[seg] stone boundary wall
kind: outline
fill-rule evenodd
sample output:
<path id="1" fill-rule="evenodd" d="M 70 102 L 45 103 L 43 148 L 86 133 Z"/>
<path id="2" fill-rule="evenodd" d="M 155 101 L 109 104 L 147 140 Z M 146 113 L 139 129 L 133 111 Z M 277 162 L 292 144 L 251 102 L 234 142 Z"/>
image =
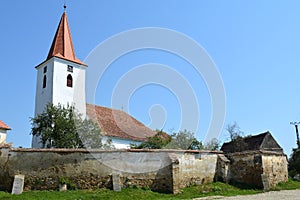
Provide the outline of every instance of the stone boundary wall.
<path id="1" fill-rule="evenodd" d="M 112 188 L 112 174 L 117 174 L 120 179 L 119 184 L 123 187 L 140 187 L 148 188 L 154 191 L 169 193 L 179 193 L 180 189 L 187 186 L 200 184 L 213 181 L 216 170 L 218 154 L 223 154 L 219 151 L 204 151 L 160 150 L 138 150 L 134 149 L 124 150 L 108 150 L 64 149 L 48 149 L 2 148 L 0 151 L 0 190 L 11 190 L 14 175 L 19 174 L 25 175 L 24 190 L 56 190 L 62 181 L 67 182 L 70 187 L 82 189 Z"/>
<path id="2" fill-rule="evenodd" d="M 211 153 L 213 152 L 202 152 L 195 154 L 187 153 L 181 154 L 175 153 L 169 154 L 173 161 L 172 168 L 173 189 L 173 193 L 179 193 L 181 188 L 188 187 L 192 185 L 200 185 L 204 183 L 213 182 L 217 170 L 217 162 L 218 156 L 217 152 Z"/>

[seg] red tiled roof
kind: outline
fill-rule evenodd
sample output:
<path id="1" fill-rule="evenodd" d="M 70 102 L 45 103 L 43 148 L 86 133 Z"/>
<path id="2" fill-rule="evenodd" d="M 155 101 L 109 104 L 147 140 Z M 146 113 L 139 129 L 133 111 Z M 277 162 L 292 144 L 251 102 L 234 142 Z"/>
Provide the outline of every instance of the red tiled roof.
<path id="1" fill-rule="evenodd" d="M 276 151 L 282 152 L 283 150 L 277 142 L 273 137 L 269 131 L 267 131 L 267 132 L 256 135 L 243 138 L 244 145 L 243 150 L 244 151 L 267 150 Z M 235 143 L 231 141 L 231 142 L 224 143 L 221 148 L 221 151 L 228 152 L 232 153 L 235 152 Z"/>
<path id="2" fill-rule="evenodd" d="M 0 119 L 0 129 L 9 130 L 11 130 L 11 128 L 2 121 Z"/>
<path id="3" fill-rule="evenodd" d="M 148 137 L 153 137 L 156 133 L 134 118 L 128 114 L 122 111 L 109 108 L 100 106 L 90 105 L 92 104 L 87 104 L 87 115 L 94 121 L 98 123 L 104 135 L 114 137 L 133 140 L 138 141 L 146 141 Z"/>
<path id="4" fill-rule="evenodd" d="M 64 59 L 80 64 L 84 65 L 86 65 L 77 58 L 76 57 L 72 41 L 70 29 L 68 23 L 66 12 L 64 12 L 62 16 L 59 24 L 54 38 L 49 52 L 47 58 L 47 60 L 53 57 L 56 57 Z"/>

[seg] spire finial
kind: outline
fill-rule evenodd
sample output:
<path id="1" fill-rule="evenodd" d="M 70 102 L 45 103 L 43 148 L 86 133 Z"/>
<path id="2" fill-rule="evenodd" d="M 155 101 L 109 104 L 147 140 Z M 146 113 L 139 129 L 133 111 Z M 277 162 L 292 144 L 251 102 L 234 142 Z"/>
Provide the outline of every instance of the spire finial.
<path id="1" fill-rule="evenodd" d="M 64 12 L 66 12 L 66 9 L 67 7 L 65 2 L 63 8 L 64 6 Z"/>

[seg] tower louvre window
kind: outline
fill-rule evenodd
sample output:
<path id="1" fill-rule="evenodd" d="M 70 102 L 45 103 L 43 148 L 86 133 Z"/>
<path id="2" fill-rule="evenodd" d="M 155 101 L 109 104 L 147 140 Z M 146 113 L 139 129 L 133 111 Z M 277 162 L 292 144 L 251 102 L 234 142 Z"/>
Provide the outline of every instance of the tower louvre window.
<path id="1" fill-rule="evenodd" d="M 68 64 L 67 71 L 69 72 L 73 72 L 73 66 L 69 65 Z"/>
<path id="2" fill-rule="evenodd" d="M 43 70 L 44 73 L 48 72 L 47 71 L 47 66 L 45 66 Z"/>
<path id="3" fill-rule="evenodd" d="M 73 80 L 71 75 L 70 73 L 67 77 L 67 87 L 72 87 L 73 85 Z"/>
<path id="4" fill-rule="evenodd" d="M 46 75 L 44 75 L 43 80 L 43 88 L 47 88 L 46 87 L 47 78 Z"/>

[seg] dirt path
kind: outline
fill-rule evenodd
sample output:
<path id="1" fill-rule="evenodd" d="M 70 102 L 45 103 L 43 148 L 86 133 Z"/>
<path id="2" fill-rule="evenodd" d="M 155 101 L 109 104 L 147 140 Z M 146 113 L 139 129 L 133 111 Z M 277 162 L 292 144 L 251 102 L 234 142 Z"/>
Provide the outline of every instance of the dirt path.
<path id="1" fill-rule="evenodd" d="M 272 191 L 270 192 L 253 195 L 246 195 L 230 197 L 226 197 L 216 196 L 213 197 L 197 198 L 193 200 L 300 200 L 300 190 L 283 190 L 281 191 Z"/>

